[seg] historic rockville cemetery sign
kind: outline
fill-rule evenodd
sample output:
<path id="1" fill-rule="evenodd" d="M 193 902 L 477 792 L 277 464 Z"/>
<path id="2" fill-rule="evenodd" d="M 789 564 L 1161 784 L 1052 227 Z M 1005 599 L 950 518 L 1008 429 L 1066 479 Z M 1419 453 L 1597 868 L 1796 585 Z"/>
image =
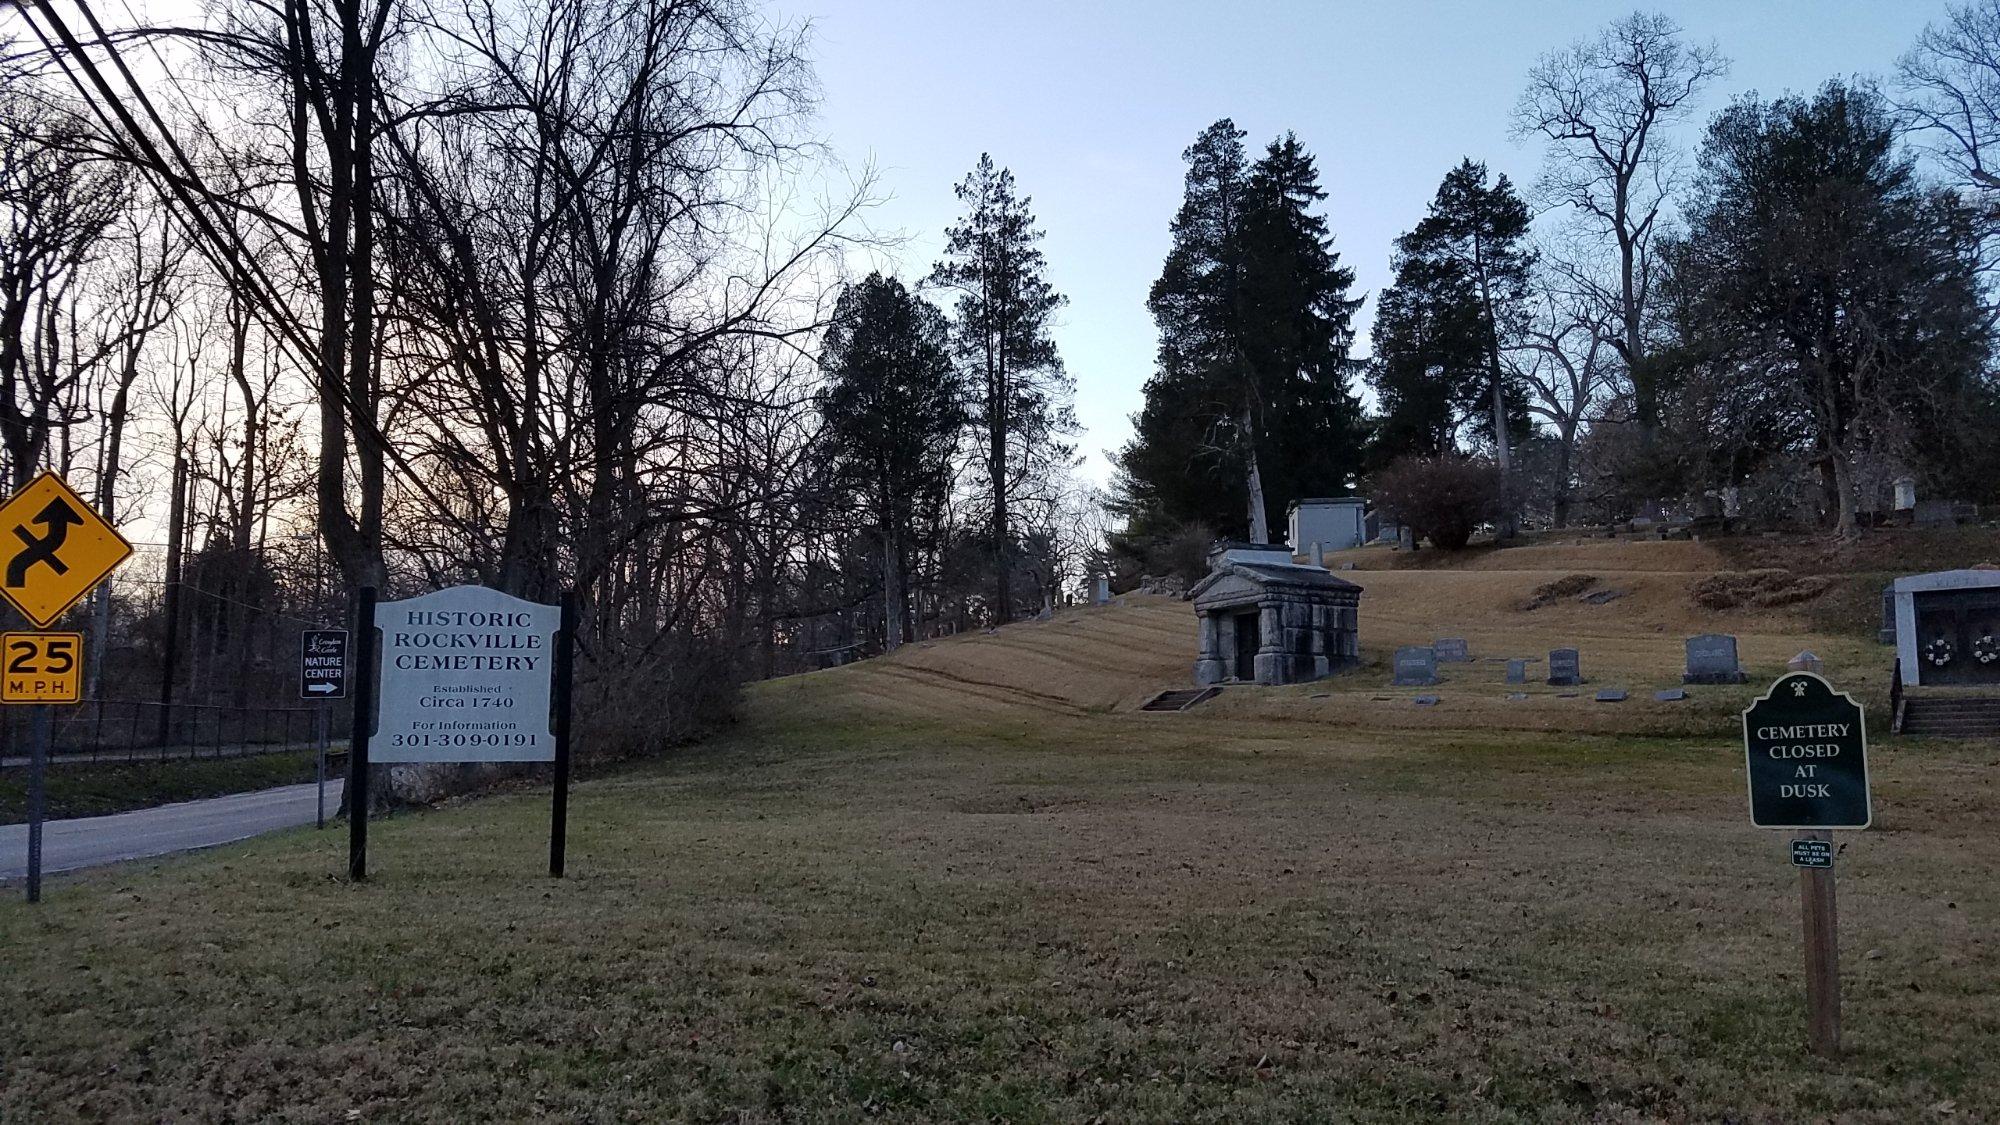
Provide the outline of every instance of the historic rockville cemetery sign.
<path id="1" fill-rule="evenodd" d="M 1866 757 L 1865 713 L 1860 705 L 1815 672 L 1796 671 L 1781 677 L 1742 713 L 1750 809 L 1755 826 L 1801 830 L 1792 844 L 1792 863 L 1800 869 L 1808 1012 L 1808 1040 L 1815 1053 L 1830 1055 L 1839 1052 L 1840 1012 L 1834 858 L 1830 829 L 1868 828 L 1872 813 Z"/>
<path id="2" fill-rule="evenodd" d="M 350 772 L 350 806 L 365 809 L 367 763 L 554 762 L 557 769 L 550 874 L 562 874 L 568 763 L 569 691 L 573 614 L 569 608 L 530 602 L 486 587 L 458 586 L 402 601 L 375 603 L 372 590 L 363 590 L 361 604 L 361 690 L 356 692 L 356 734 Z M 354 815 L 349 823 L 359 828 L 351 845 L 350 872 L 357 879 L 365 876 L 365 816 Z"/>
<path id="3" fill-rule="evenodd" d="M 375 621 L 380 630 L 380 714 L 370 745 L 371 759 L 379 763 L 450 762 L 553 762 L 554 738 L 550 721 L 555 648 L 560 624 L 560 607 L 529 602 L 484 587 L 460 586 L 402 601 L 377 604 Z"/>

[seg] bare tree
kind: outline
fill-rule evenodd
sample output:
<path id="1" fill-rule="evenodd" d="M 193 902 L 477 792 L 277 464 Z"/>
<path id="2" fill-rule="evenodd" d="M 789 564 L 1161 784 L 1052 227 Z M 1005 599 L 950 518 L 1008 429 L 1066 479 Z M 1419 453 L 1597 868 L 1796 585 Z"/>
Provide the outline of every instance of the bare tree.
<path id="1" fill-rule="evenodd" d="M 1537 190 L 1549 205 L 1573 209 L 1581 224 L 1605 242 L 1613 254 L 1615 282 L 1609 294 L 1618 331 L 1612 341 L 1632 380 L 1637 420 L 1647 438 L 1659 429 L 1659 394 L 1647 364 L 1646 315 L 1656 279 L 1654 245 L 1679 165 L 1663 131 L 1691 114 L 1701 93 L 1728 68 L 1716 45 L 1687 43 L 1678 24 L 1662 14 L 1639 12 L 1620 19 L 1589 38 L 1543 56 L 1532 69 L 1513 118 L 1516 137 L 1540 136 L 1548 142 L 1547 162 Z"/>
<path id="2" fill-rule="evenodd" d="M 9 478 L 18 487 L 45 465 L 52 439 L 65 439 L 70 426 L 81 420 L 63 406 L 74 398 L 83 364 L 65 353 L 65 324 L 82 292 L 81 277 L 122 214 L 125 202 L 116 169 L 91 152 L 89 124 L 76 112 L 51 100 L 23 76 L 12 75 L 0 92 L 0 450 L 5 453 Z"/>
<path id="3" fill-rule="evenodd" d="M 1540 262 L 1532 307 L 1518 329 L 1505 356 L 1512 375 L 1530 391 L 1525 404 L 1530 414 L 1553 429 L 1557 445 L 1552 511 L 1555 526 L 1567 526 L 1571 506 L 1573 468 L 1578 436 L 1584 423 L 1612 385 L 1621 366 L 1615 346 L 1617 328 L 1612 311 L 1598 298 L 1598 293 L 1572 269 L 1546 257 Z"/>
<path id="4" fill-rule="evenodd" d="M 1949 6 L 1944 22 L 1928 25 L 1898 64 L 1899 94 L 1897 106 L 1907 126 L 1929 137 L 1933 153 L 1967 185 L 2000 192 L 2000 174 L 1992 166 L 2000 140 L 2000 3 L 1989 0 Z"/>

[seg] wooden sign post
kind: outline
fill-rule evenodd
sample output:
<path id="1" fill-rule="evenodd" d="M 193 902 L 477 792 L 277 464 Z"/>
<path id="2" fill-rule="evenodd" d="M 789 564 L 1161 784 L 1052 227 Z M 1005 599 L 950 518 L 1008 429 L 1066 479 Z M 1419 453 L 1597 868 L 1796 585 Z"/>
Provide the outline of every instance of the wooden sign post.
<path id="1" fill-rule="evenodd" d="M 1791 843 L 1792 863 L 1800 868 L 1802 921 L 1808 1013 L 1808 1043 L 1813 1053 L 1829 1056 L 1839 1053 L 1840 1009 L 1833 828 L 1865 829 L 1873 820 L 1866 755 L 1865 713 L 1861 705 L 1817 674 L 1798 671 L 1780 678 L 1742 713 L 1752 823 L 1760 827 L 1800 830 Z"/>
<path id="2" fill-rule="evenodd" d="M 1835 879 L 1829 855 L 1826 866 L 1800 866 L 1805 971 L 1808 1005 L 1808 1044 L 1814 1053 L 1829 1057 L 1838 1053 L 1840 1044 L 1840 1003 Z M 1801 832 L 1795 843 L 1831 842 L 1831 832 L 1822 830 Z"/>

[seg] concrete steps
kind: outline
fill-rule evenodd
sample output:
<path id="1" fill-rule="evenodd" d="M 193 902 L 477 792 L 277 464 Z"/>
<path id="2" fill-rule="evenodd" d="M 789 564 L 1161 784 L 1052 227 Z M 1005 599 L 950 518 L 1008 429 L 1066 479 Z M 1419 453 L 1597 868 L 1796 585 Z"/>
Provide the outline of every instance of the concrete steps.
<path id="1" fill-rule="evenodd" d="M 1983 738 L 2000 740 L 2000 698 L 1969 697 L 1965 698 L 1908 698 L 1904 700 L 1902 720 L 1898 733 L 1910 736 L 1950 738 Z"/>
<path id="2" fill-rule="evenodd" d="M 1212 686 L 1206 688 L 1171 690 L 1161 692 L 1142 706 L 1139 710 L 1147 712 L 1175 712 L 1184 711 L 1212 697 L 1220 692 L 1221 688 Z"/>

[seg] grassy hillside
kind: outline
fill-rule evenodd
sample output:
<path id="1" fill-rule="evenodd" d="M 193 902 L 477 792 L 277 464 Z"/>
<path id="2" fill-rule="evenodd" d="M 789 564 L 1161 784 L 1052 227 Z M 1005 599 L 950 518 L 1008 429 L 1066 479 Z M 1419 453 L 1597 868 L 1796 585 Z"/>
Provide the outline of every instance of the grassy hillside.
<path id="1" fill-rule="evenodd" d="M 2000 807 L 1993 746 L 1897 741 L 1875 751 L 1876 829 L 1841 836 L 1839 882 L 1847 1054 L 1828 1061 L 1804 1053 L 1797 885 L 1779 834 L 1748 827 L 1730 688 L 1687 705 L 1604 706 L 1543 691 L 1509 704 L 1487 663 L 1456 673 L 1438 710 L 1416 710 L 1380 666 L 1298 689 L 1237 689 L 1186 715 L 1139 715 L 1136 702 L 1187 677 L 1193 628 L 1184 602 L 1139 598 L 755 687 L 741 728 L 699 750 L 582 782 L 573 800 L 569 880 L 546 879 L 547 793 L 511 794 L 378 823 L 371 881 L 346 882 L 342 834 L 295 831 L 189 856 L 56 879 L 42 907 L 0 901 L 0 1001 L 14 1032 L 0 1066 L 0 1120 L 1395 1121 L 1966 1121 L 2000 1119 L 2000 947 L 1993 939 Z M 1490 656 L 1576 638 L 1593 678 L 1677 680 L 1682 633 L 1716 626 L 1740 632 L 1757 673 L 1814 639 L 1790 609 L 1710 614 L 1687 599 L 1714 559 L 1688 544 L 1545 556 L 1494 554 L 1460 567 L 1361 570 L 1369 651 L 1449 632 Z M 1583 568 L 1628 594 L 1607 604 L 1517 608 L 1540 584 Z M 1859 679 L 1882 651 L 1833 641 L 1836 680 Z M 1677 723 L 1708 728 L 1693 738 L 1634 733 Z M 1606 734 L 1538 732 L 1536 725 L 1604 727 Z"/>
<path id="2" fill-rule="evenodd" d="M 1592 731 L 1658 735 L 1727 733 L 1741 707 L 1801 649 L 1819 654 L 1835 682 L 1871 703 L 1886 700 L 1891 653 L 1856 631 L 1826 631 L 1815 622 L 1813 605 L 1703 609 L 1694 596 L 1698 585 L 1734 568 L 1713 546 L 1687 542 L 1588 541 L 1449 556 L 1427 551 L 1408 557 L 1378 547 L 1336 554 L 1329 565 L 1355 564 L 1348 577 L 1364 587 L 1359 617 L 1364 667 L 1318 683 L 1278 689 L 1241 687 L 1204 706 L 1247 722 L 1272 718 L 1350 726 Z M 1196 632 L 1191 606 L 1176 599 L 1128 594 L 1113 606 L 1060 610 L 1052 620 L 917 644 L 889 657 L 760 687 L 754 699 L 784 700 L 799 692 L 843 697 L 849 713 L 996 715 L 1018 708 L 1087 711 L 1129 711 L 1162 689 L 1190 684 Z M 1703 632 L 1734 632 L 1753 688 L 1693 687 L 1686 703 L 1654 703 L 1654 689 L 1681 686 L 1685 638 Z M 1441 637 L 1468 638 L 1476 662 L 1441 667 L 1445 684 L 1423 692 L 1391 686 L 1393 650 Z M 1554 647 L 1578 647 L 1588 685 L 1582 690 L 1547 687 L 1545 665 L 1533 664 L 1529 686 L 1505 685 L 1505 659 L 1542 658 Z M 1589 578 L 1588 599 L 1562 596 L 1530 609 L 1538 590 L 1579 576 Z M 1592 698 L 1599 687 L 1624 687 L 1633 698 L 1622 705 L 1597 704 Z M 1419 709 L 1411 703 L 1416 694 L 1437 694 L 1439 707 Z"/>

